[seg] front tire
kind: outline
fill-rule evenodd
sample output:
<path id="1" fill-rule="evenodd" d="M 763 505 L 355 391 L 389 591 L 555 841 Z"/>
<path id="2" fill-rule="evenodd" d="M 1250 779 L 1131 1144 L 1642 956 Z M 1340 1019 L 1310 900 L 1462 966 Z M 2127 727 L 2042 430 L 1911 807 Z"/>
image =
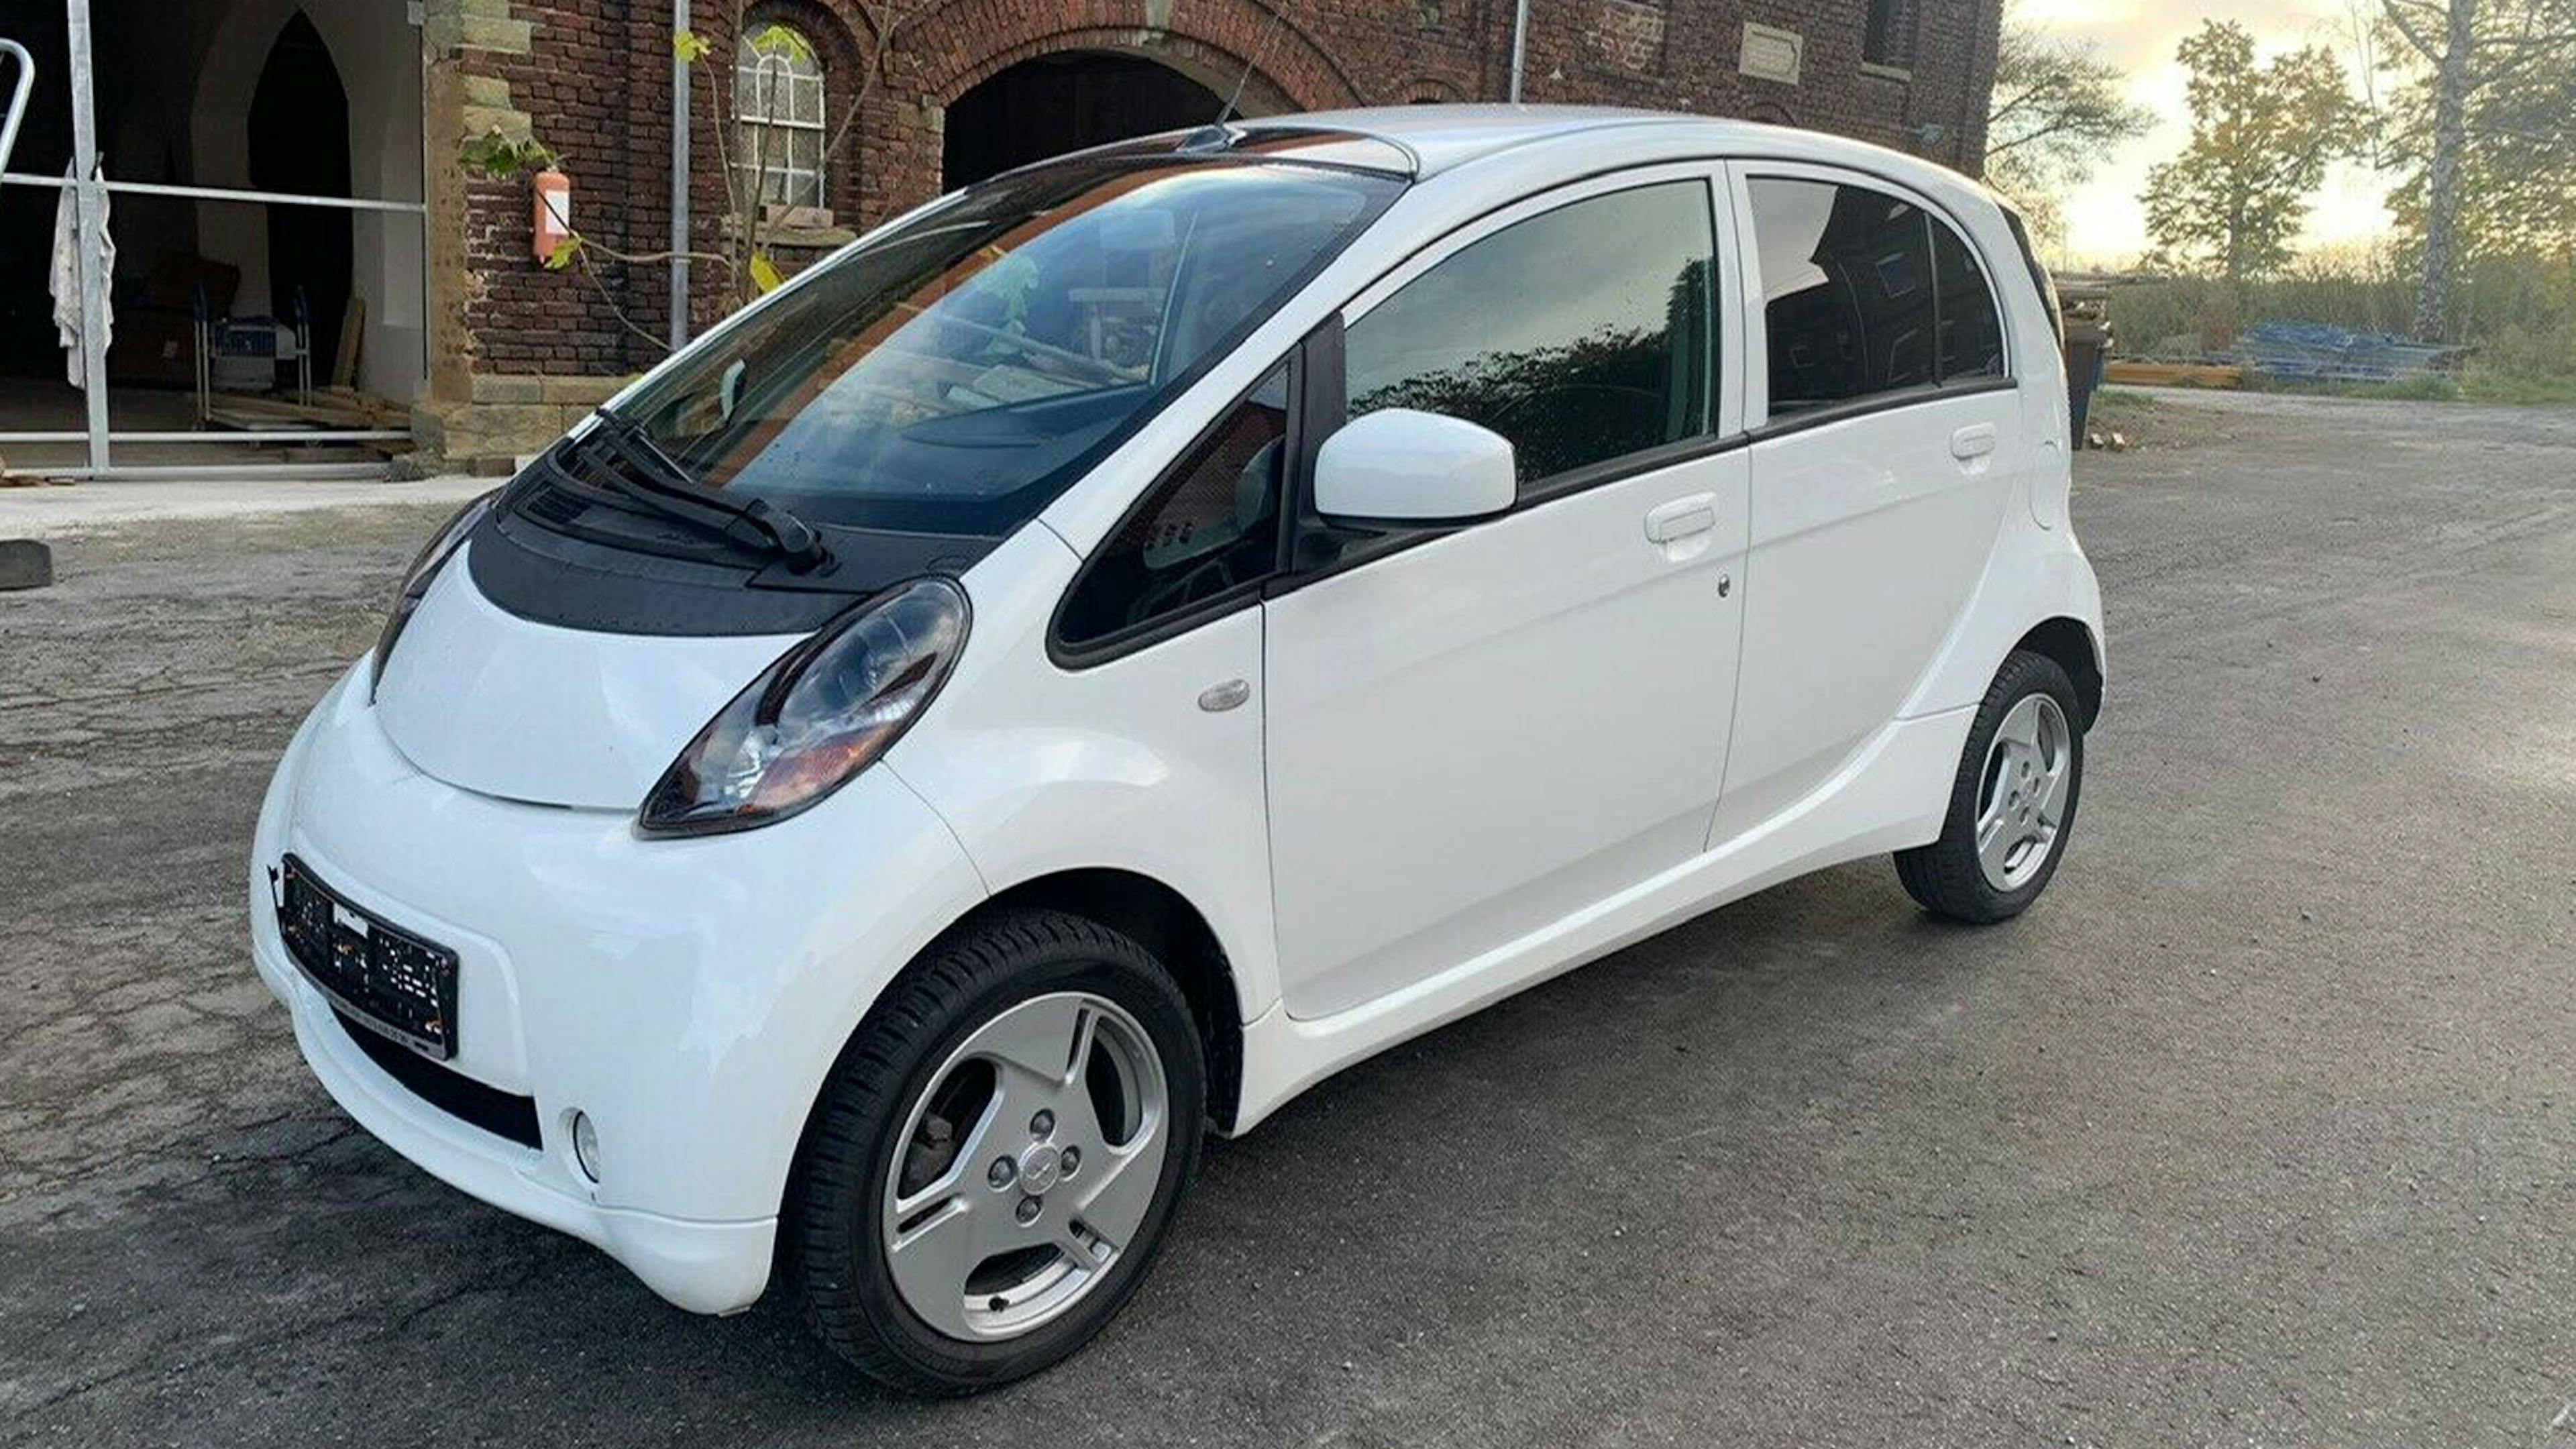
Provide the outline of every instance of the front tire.
<path id="1" fill-rule="evenodd" d="M 1928 846 L 1898 852 L 1893 859 L 1908 894 L 1926 910 L 1956 920 L 1983 925 L 2008 919 L 2028 908 L 2054 875 L 2071 835 L 2082 782 L 2084 747 L 2079 698 L 2062 665 L 2041 654 L 2018 650 L 2007 658 L 1978 709 L 1960 762 L 1941 836 Z"/>
<path id="2" fill-rule="evenodd" d="M 1083 1347 L 1123 1305 L 1154 1260 L 1198 1157 L 1205 1100 L 1203 1056 L 1189 1007 L 1171 978 L 1142 946 L 1089 920 L 1053 911 L 1024 911 L 995 916 L 937 942 L 885 992 L 836 1066 L 811 1122 L 788 1205 L 789 1270 L 811 1326 L 833 1351 L 872 1378 L 910 1393 L 949 1395 L 981 1391 L 1041 1370 Z"/>

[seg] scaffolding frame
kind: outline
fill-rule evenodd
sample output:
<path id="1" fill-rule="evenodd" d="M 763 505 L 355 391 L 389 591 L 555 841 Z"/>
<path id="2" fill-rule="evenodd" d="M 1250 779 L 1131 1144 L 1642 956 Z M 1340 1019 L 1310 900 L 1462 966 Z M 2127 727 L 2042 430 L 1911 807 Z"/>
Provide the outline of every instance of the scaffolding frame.
<path id="1" fill-rule="evenodd" d="M 86 427 L 79 431 L 0 431 L 0 445 L 85 442 L 86 467 L 12 470 L 66 478 L 221 477 L 292 471 L 299 476 L 348 475 L 355 466 L 347 463 L 177 464 L 115 465 L 110 452 L 115 443 L 240 445 L 409 441 L 409 429 L 191 431 L 111 430 L 105 372 L 108 276 L 99 264 L 96 240 L 104 230 L 106 196 L 123 193 L 216 201 L 406 214 L 426 226 L 426 202 L 298 194 L 172 184 L 112 181 L 99 173 L 90 0 L 63 0 L 67 17 L 68 87 L 72 110 L 73 176 L 52 177 L 0 170 L 0 184 L 71 191 L 74 197 Z M 32 85 L 35 65 L 22 45 L 0 38 L 0 51 L 19 62 L 17 89 L 0 136 L 0 167 L 5 167 Z M 427 296 L 427 248 L 424 236 L 422 289 Z"/>

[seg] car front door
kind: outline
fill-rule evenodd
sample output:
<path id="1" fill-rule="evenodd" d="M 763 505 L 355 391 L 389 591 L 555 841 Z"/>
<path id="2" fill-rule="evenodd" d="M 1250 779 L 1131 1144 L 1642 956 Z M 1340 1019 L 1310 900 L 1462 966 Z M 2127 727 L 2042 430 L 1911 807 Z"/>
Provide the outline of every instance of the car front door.
<path id="1" fill-rule="evenodd" d="M 1993 292 L 1972 248 L 1924 201 L 1876 180 L 1811 166 L 1745 162 L 1729 168 L 1745 262 L 1746 408 L 1752 430 L 1750 544 L 1744 591 L 1744 650 L 1733 743 L 1711 844 L 1721 844 L 1773 819 L 1834 778 L 1912 699 L 1968 607 L 2021 474 L 2031 463 Z"/>
<path id="2" fill-rule="evenodd" d="M 1341 351 L 1346 416 L 1398 406 L 1457 416 L 1499 432 L 1515 446 L 1521 498 L 1508 515 L 1441 532 L 1334 527 L 1304 510 L 1295 565 L 1265 600 L 1266 752 L 1278 946 L 1284 998 L 1294 1017 L 1326 1017 L 1460 970 L 1690 858 L 1702 848 L 1722 773 L 1735 678 L 1738 620 L 1731 594 L 1746 538 L 1746 467 L 1714 322 L 1734 303 L 1735 275 L 1721 265 L 1714 167 L 1673 167 L 1594 181 L 1512 206 L 1424 251 L 1348 307 Z"/>

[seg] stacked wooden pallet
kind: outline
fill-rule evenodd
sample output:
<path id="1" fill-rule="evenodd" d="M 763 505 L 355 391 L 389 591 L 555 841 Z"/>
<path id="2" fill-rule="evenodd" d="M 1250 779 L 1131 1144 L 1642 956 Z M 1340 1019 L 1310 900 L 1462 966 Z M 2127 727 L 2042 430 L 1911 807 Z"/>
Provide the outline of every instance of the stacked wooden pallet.
<path id="1" fill-rule="evenodd" d="M 208 411 L 209 420 L 217 426 L 249 431 L 280 431 L 303 429 L 318 431 L 372 431 L 409 429 L 409 410 L 391 401 L 344 386 L 315 388 L 308 403 L 275 396 L 215 393 Z M 409 444 L 396 440 L 361 445 L 389 453 L 406 451 Z"/>

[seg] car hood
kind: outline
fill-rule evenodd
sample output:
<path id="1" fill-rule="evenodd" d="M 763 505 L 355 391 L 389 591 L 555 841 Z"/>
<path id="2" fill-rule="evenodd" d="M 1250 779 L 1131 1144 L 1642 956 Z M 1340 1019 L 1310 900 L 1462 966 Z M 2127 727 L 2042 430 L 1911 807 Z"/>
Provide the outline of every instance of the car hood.
<path id="1" fill-rule="evenodd" d="M 565 628 L 521 619 L 483 596 L 461 557 L 443 568 L 402 633 L 375 693 L 378 720 L 395 746 L 422 772 L 462 789 L 513 800 L 578 808 L 633 811 L 680 751 L 719 709 L 803 635 L 787 634 L 706 637 L 622 634 Z"/>

